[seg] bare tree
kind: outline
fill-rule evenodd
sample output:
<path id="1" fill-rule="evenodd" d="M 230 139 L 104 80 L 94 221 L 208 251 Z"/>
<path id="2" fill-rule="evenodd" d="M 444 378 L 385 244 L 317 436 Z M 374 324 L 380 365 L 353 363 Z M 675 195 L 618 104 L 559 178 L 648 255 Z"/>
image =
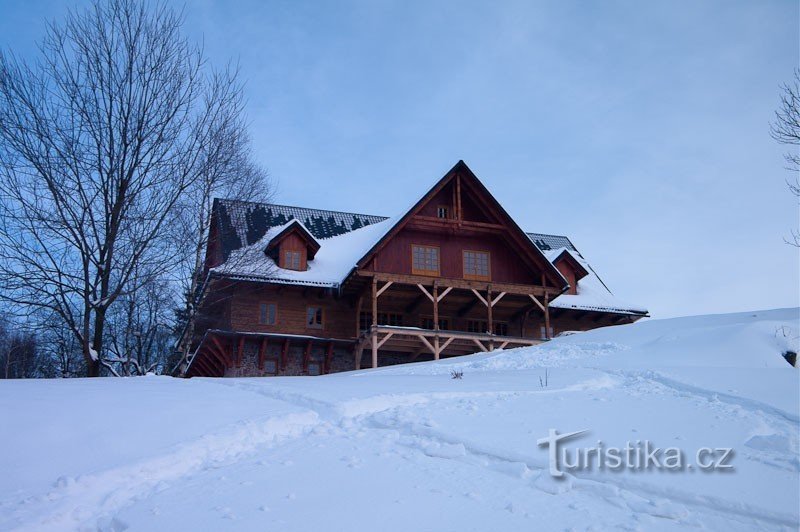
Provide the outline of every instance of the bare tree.
<path id="1" fill-rule="evenodd" d="M 173 332 L 174 326 L 173 320 L 174 298 L 175 291 L 170 289 L 166 281 L 161 280 L 145 283 L 137 284 L 137 289 L 122 296 L 116 306 L 112 307 L 109 317 L 108 344 L 109 355 L 100 360 L 111 374 L 118 376 L 145 375 L 149 373 L 163 373 L 174 342 Z"/>
<path id="2" fill-rule="evenodd" d="M 223 137 L 227 148 L 217 160 L 218 164 L 209 166 L 187 193 L 182 196 L 178 209 L 179 215 L 173 225 L 173 246 L 182 252 L 178 255 L 182 258 L 180 278 L 184 296 L 184 307 L 178 313 L 177 334 L 179 338 L 177 348 L 180 353 L 179 362 L 187 359 L 194 330 L 197 294 L 204 279 L 204 258 L 209 239 L 213 200 L 218 197 L 248 201 L 267 202 L 272 199 L 273 186 L 266 171 L 253 161 L 250 138 L 241 130 L 225 133 Z"/>
<path id="3" fill-rule="evenodd" d="M 775 113 L 776 117 L 771 127 L 771 135 L 778 143 L 790 145 L 790 151 L 785 154 L 788 170 L 793 173 L 793 180 L 788 178 L 787 183 L 790 190 L 796 197 L 800 198 L 800 69 L 795 69 L 793 82 L 783 84 L 780 107 Z M 800 231 L 793 230 L 791 240 L 786 241 L 792 245 L 800 247 Z"/>
<path id="4" fill-rule="evenodd" d="M 140 0 L 96 0 L 87 11 L 70 13 L 63 25 L 49 24 L 40 62 L 30 64 L 6 52 L 0 56 L 0 296 L 25 312 L 47 311 L 58 317 L 80 345 L 89 376 L 99 376 L 106 349 L 104 338 L 109 308 L 120 298 L 135 291 L 176 266 L 174 256 L 162 235 L 179 214 L 177 206 L 183 195 L 226 157 L 231 134 L 238 135 L 243 126 L 242 95 L 235 71 L 210 72 L 199 49 L 181 35 L 182 18 L 163 4 L 149 5 Z"/>

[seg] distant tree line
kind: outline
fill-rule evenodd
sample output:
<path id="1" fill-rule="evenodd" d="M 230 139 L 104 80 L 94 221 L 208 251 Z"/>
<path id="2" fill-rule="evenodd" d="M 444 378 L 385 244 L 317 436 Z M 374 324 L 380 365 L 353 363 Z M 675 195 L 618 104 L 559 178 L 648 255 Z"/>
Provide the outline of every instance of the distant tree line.
<path id="1" fill-rule="evenodd" d="M 39 59 L 31 62 L 6 51 L 0 52 L 0 350 L 1 378 L 62 377 L 113 375 L 126 376 L 169 372 L 185 354 L 176 349 L 176 339 L 193 315 L 193 298 L 199 282 L 213 196 L 265 201 L 272 190 L 266 172 L 254 162 L 244 114 L 244 99 L 236 68 L 212 69 L 199 47 L 181 35 L 183 17 L 164 4 L 132 0 L 96 0 L 84 11 L 71 11 L 63 22 L 48 24 Z"/>

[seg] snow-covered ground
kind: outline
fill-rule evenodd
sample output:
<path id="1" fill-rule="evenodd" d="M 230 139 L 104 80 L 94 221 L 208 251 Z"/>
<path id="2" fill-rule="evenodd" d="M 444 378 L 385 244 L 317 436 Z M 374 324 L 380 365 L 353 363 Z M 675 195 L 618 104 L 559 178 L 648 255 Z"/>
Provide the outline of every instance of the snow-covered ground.
<path id="1" fill-rule="evenodd" d="M 177 380 L 165 377 L 46 381 L 0 381 L 0 530 L 376 530 L 383 532 L 417 530 L 661 529 L 692 528 L 717 530 L 798 529 L 799 482 L 800 376 L 780 355 L 786 349 L 798 350 L 798 308 L 738 314 L 659 320 L 577 334 L 534 347 L 447 360 L 318 377 Z M 570 449 L 650 441 L 654 446 L 681 448 L 691 465 L 699 448 L 734 448 L 730 470 L 702 471 L 687 465 L 682 471 L 573 470 L 560 481 L 549 475 L 548 450 L 536 443 L 550 431 L 590 431 L 563 444 Z M 463 380 L 450 379 L 453 370 L 463 371 Z"/>

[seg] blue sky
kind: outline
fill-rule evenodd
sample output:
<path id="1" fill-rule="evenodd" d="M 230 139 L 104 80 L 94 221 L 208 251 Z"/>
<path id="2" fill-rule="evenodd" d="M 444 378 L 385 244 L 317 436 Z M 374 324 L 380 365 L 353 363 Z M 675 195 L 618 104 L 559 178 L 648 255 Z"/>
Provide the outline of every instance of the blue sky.
<path id="1" fill-rule="evenodd" d="M 648 306 L 655 317 L 798 306 L 800 295 L 798 250 L 782 243 L 799 218 L 798 204 L 786 189 L 783 148 L 769 138 L 769 125 L 778 102 L 780 84 L 789 80 L 799 60 L 800 10 L 796 1 L 738 2 L 542 2 L 390 1 L 186 1 L 186 33 L 202 41 L 213 64 L 237 60 L 247 85 L 248 111 L 257 157 L 277 182 L 277 203 L 390 215 L 406 207 L 458 160 L 463 158 L 526 230 L 568 235 L 619 297 Z M 47 18 L 59 19 L 71 3 L 54 0 L 0 1 L 0 47 L 33 57 Z"/>

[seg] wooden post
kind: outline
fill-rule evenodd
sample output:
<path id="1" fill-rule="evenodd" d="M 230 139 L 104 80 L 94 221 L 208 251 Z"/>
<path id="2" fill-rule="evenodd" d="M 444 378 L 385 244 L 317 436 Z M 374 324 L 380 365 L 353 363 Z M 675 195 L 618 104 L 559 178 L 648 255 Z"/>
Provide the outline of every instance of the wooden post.
<path id="1" fill-rule="evenodd" d="M 363 354 L 364 345 L 362 340 L 360 340 L 356 343 L 354 351 L 355 363 L 355 370 L 361 370 L 361 362 Z"/>
<path id="2" fill-rule="evenodd" d="M 241 367 L 243 360 L 243 353 L 245 337 L 241 336 L 239 340 L 237 359 L 237 367 Z"/>
<path id="3" fill-rule="evenodd" d="M 377 324 L 377 278 L 373 277 L 372 284 L 372 323 L 373 329 Z"/>
<path id="4" fill-rule="evenodd" d="M 434 360 L 439 360 L 440 358 L 440 348 L 439 337 L 437 334 L 434 338 Z"/>
<path id="5" fill-rule="evenodd" d="M 372 325 L 371 336 L 372 358 L 372 368 L 378 368 L 377 323 L 377 278 L 373 277 L 372 286 Z"/>
<path id="6" fill-rule="evenodd" d="M 433 312 L 434 330 L 439 331 L 439 321 L 438 298 L 438 282 L 434 281 L 432 294 L 433 294 L 432 300 L 433 304 Z"/>
<path id="7" fill-rule="evenodd" d="M 545 335 L 547 339 L 551 339 L 551 331 L 549 309 L 549 293 L 545 292 L 544 301 L 545 325 L 546 330 Z"/>
<path id="8" fill-rule="evenodd" d="M 264 361 L 267 348 L 268 344 L 268 337 L 263 337 L 258 354 L 258 359 L 257 364 L 259 370 L 263 369 Z"/>
<path id="9" fill-rule="evenodd" d="M 288 363 L 288 353 L 290 345 L 290 338 L 285 338 L 284 343 L 281 355 L 280 366 L 279 370 L 285 370 Z"/>
<path id="10" fill-rule="evenodd" d="M 359 296 L 357 301 L 356 308 L 355 332 L 355 337 L 358 338 L 361 333 L 361 328 L 360 330 L 361 322 L 360 317 L 362 309 L 363 303 L 363 296 Z"/>
<path id="11" fill-rule="evenodd" d="M 487 325 L 489 335 L 493 334 L 493 302 L 491 286 L 490 284 L 487 288 L 487 295 L 488 321 Z M 489 343 L 489 351 L 494 351 L 494 342 L 490 338 Z"/>
<path id="12" fill-rule="evenodd" d="M 372 368 L 378 368 L 378 346 L 377 331 L 374 327 L 371 334 L 372 352 Z"/>
<path id="13" fill-rule="evenodd" d="M 323 373 L 328 374 L 331 368 L 333 357 L 333 350 L 334 346 L 333 342 L 329 342 L 327 348 L 323 369 Z"/>
<path id="14" fill-rule="evenodd" d="M 303 357 L 302 368 L 304 372 L 307 372 L 310 359 L 311 350 L 312 346 L 312 340 L 307 340 L 306 346 Z"/>

